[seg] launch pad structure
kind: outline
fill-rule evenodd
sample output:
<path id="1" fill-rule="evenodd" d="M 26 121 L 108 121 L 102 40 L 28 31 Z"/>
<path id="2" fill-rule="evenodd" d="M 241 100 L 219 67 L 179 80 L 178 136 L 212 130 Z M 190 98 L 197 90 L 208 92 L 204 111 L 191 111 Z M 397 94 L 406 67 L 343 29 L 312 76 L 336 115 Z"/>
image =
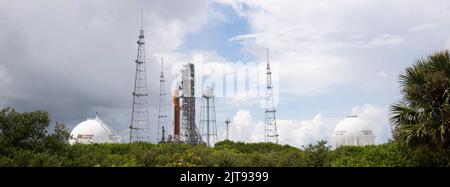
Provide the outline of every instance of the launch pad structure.
<path id="1" fill-rule="evenodd" d="M 157 129 L 156 138 L 157 143 L 173 142 L 178 143 L 185 143 L 193 145 L 206 144 L 210 146 L 218 141 L 217 133 L 214 96 L 211 88 L 202 94 L 200 118 L 199 123 L 200 131 L 196 123 L 195 71 L 195 67 L 193 63 L 188 63 L 183 65 L 181 71 L 181 78 L 178 83 L 177 87 L 173 91 L 173 96 L 172 100 L 173 104 L 173 134 L 166 137 L 167 123 L 165 80 L 163 69 L 163 59 L 161 59 L 160 91 L 159 96 L 159 104 Z M 149 128 L 150 130 L 149 120 L 147 74 L 145 58 L 145 48 L 143 20 L 143 10 L 141 10 L 141 27 L 139 31 L 137 56 L 135 61 L 136 65 L 134 88 L 132 93 L 133 99 L 131 122 L 129 129 L 130 133 L 129 142 L 146 141 L 150 140 Z M 266 88 L 265 107 L 265 120 L 264 137 L 266 142 L 278 143 L 278 136 L 276 120 L 276 111 L 274 103 L 272 79 L 268 53 L 267 49 Z M 225 135 L 228 140 L 228 126 L 230 122 L 227 117 L 226 124 L 227 131 Z"/>
<path id="2" fill-rule="evenodd" d="M 202 140 L 195 122 L 195 79 L 195 71 L 194 64 L 190 63 L 184 65 L 181 74 L 181 83 L 179 89 L 181 90 L 180 94 L 181 102 L 181 127 L 180 140 L 188 144 L 197 145 L 202 143 Z"/>

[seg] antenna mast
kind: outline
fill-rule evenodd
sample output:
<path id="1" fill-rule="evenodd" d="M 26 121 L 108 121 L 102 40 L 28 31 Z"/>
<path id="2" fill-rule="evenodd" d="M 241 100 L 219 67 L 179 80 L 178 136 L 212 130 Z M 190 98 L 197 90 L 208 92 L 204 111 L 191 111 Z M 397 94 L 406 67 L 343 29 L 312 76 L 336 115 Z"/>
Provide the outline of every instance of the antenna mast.
<path id="1" fill-rule="evenodd" d="M 226 140 L 229 140 L 229 135 L 228 137 L 229 133 L 229 127 L 230 121 L 228 117 L 227 118 L 225 122 L 226 124 Z"/>
<path id="2" fill-rule="evenodd" d="M 144 9 L 141 9 L 141 30 L 144 30 L 144 25 L 143 21 L 144 17 Z"/>

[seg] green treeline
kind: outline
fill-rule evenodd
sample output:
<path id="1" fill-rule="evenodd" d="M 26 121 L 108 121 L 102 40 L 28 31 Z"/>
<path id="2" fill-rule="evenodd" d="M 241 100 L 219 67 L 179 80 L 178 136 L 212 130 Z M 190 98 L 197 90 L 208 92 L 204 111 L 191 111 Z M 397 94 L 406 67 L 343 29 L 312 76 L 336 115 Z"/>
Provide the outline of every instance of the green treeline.
<path id="1" fill-rule="evenodd" d="M 330 166 L 334 167 L 351 166 L 450 166 L 450 151 L 431 151 L 404 150 L 394 141 L 380 145 L 360 147 L 341 147 L 332 151 L 325 141 L 321 141 L 316 144 L 303 147 L 299 149 L 291 146 L 268 143 L 247 143 L 227 141 L 218 142 L 214 148 L 203 146 L 195 146 L 184 144 L 153 144 L 140 142 L 128 144 L 93 144 L 89 145 L 79 144 L 70 146 L 67 142 L 69 135 L 63 125 L 58 124 L 52 134 L 46 131 L 50 121 L 48 113 L 39 111 L 20 113 L 10 108 L 5 108 L 0 111 L 0 166 L 37 166 L 80 167 L 85 166 L 96 167 L 152 166 L 171 167 L 184 166 L 191 167 L 204 166 L 221 167 L 226 166 L 235 167 L 267 167 L 271 166 L 302 167 L 315 167 Z"/>

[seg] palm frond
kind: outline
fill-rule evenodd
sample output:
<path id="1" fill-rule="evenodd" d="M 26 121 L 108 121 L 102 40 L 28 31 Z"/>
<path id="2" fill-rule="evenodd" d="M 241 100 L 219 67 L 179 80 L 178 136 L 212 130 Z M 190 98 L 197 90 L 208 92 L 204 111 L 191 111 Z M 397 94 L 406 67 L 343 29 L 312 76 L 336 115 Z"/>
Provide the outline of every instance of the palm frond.
<path id="1" fill-rule="evenodd" d="M 447 51 L 438 52 L 426 58 L 420 58 L 415 62 L 413 66 L 407 68 L 404 74 L 399 76 L 399 81 L 401 86 L 403 97 L 400 101 L 391 105 L 390 112 L 391 117 L 390 121 L 393 127 L 394 139 L 398 140 L 400 144 L 409 147 L 424 148 L 444 146 L 450 147 L 450 53 Z"/>
<path id="2" fill-rule="evenodd" d="M 442 71 L 445 72 L 447 78 L 450 78 L 450 55 L 448 50 L 445 50 L 441 52 L 436 52 L 435 54 L 428 57 L 428 60 L 431 66 L 431 69 L 436 72 L 438 71 Z"/>

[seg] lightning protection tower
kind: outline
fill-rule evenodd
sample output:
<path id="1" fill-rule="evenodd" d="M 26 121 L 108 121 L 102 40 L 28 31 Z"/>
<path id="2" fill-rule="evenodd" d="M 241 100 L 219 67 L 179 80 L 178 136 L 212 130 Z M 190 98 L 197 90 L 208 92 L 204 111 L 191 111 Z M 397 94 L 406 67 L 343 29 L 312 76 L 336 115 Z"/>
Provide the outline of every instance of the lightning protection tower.
<path id="1" fill-rule="evenodd" d="M 158 125 L 157 142 L 164 142 L 165 140 L 164 129 L 167 128 L 167 119 L 166 102 L 166 98 L 165 81 L 163 67 L 163 58 L 161 58 L 161 66 L 160 85 L 159 103 L 158 118 Z"/>
<path id="2" fill-rule="evenodd" d="M 149 133 L 148 102 L 148 93 L 146 73 L 145 52 L 145 46 L 143 24 L 143 11 L 141 8 L 141 28 L 139 32 L 138 41 L 137 40 L 138 48 L 137 57 L 135 61 L 136 65 L 135 80 L 134 85 L 133 98 L 132 115 L 130 129 L 130 142 L 143 141 L 149 140 Z"/>
<path id="3" fill-rule="evenodd" d="M 265 141 L 267 142 L 278 143 L 278 137 L 276 121 L 276 112 L 274 104 L 273 95 L 273 89 L 271 77 L 271 72 L 269 60 L 269 50 L 268 48 L 266 52 L 267 54 L 267 59 L 266 86 L 265 111 Z"/>
<path id="4" fill-rule="evenodd" d="M 215 111 L 215 106 L 214 93 L 211 87 L 206 87 L 203 91 L 201 103 L 200 122 L 200 132 L 204 141 L 206 141 L 207 146 L 212 147 L 210 146 L 217 142 L 217 139 L 218 141 L 217 134 L 216 118 Z"/>

